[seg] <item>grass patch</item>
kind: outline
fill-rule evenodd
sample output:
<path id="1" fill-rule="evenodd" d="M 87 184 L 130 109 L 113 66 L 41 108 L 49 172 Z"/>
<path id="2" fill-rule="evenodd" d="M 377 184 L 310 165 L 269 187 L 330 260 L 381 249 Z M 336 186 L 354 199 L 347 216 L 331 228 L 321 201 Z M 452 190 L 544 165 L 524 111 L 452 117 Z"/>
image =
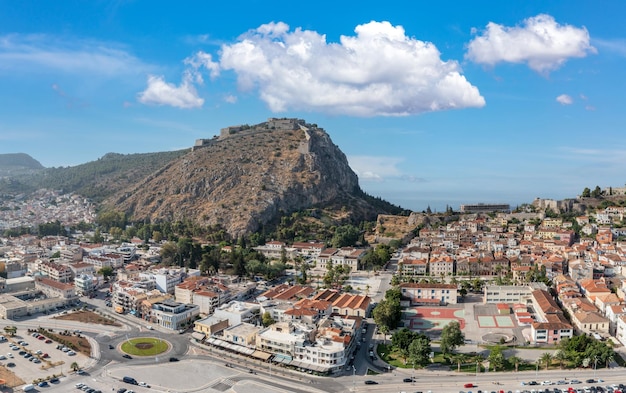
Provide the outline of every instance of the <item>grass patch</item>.
<path id="1" fill-rule="evenodd" d="M 121 350 L 126 353 L 131 355 L 142 356 L 154 356 L 160 354 L 164 352 L 168 349 L 168 344 L 166 341 L 155 338 L 150 338 L 144 337 L 142 338 L 136 338 L 130 339 L 124 342 L 121 346 Z"/>
<path id="2" fill-rule="evenodd" d="M 380 373 L 375 371 L 368 368 L 367 373 L 365 374 L 370 375 L 379 375 Z"/>

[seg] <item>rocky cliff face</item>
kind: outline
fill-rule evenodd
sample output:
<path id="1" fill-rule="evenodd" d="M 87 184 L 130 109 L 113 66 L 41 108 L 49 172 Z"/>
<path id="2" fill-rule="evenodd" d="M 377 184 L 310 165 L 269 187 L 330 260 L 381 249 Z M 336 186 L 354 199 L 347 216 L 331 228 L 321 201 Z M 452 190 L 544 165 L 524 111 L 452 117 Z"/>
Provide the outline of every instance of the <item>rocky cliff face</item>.
<path id="1" fill-rule="evenodd" d="M 361 193 L 356 175 L 349 166 L 345 156 L 323 129 L 296 119 L 271 119 L 267 122 L 252 126 L 230 127 L 222 130 L 220 137 L 208 140 L 199 140 L 190 152 L 178 158 L 131 189 L 125 190 L 106 202 L 113 207 L 127 211 L 134 220 L 148 220 L 153 221 L 190 219 L 204 225 L 220 225 L 233 237 L 253 231 L 277 216 L 281 211 L 287 213 L 314 206 L 333 204 L 347 204 L 362 207 L 368 203 L 360 198 Z M 375 217 L 374 209 L 369 209 L 371 214 Z"/>

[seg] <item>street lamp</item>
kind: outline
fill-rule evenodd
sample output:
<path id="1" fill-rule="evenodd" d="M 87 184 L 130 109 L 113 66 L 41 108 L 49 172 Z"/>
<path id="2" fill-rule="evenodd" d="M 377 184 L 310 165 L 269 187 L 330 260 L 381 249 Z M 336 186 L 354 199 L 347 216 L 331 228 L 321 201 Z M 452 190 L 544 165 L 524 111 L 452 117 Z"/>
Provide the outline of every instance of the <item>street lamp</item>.
<path id="1" fill-rule="evenodd" d="M 477 359 L 476 364 L 476 372 L 475 381 L 475 385 L 478 385 L 477 380 L 479 369 L 479 362 Z"/>
<path id="2" fill-rule="evenodd" d="M 539 363 L 539 359 L 536 363 L 536 380 L 538 377 L 538 373 Z"/>
<path id="3" fill-rule="evenodd" d="M 356 391 L 356 387 L 355 376 L 356 369 L 354 365 L 352 365 L 353 375 L 353 391 L 357 392 Z"/>

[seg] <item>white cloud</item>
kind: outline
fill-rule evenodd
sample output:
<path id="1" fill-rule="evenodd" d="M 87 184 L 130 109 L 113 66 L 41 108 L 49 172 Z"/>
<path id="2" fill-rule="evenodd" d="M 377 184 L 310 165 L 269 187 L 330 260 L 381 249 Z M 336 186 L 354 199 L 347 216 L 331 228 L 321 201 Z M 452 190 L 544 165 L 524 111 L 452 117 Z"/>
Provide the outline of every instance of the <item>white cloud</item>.
<path id="1" fill-rule="evenodd" d="M 606 51 L 614 53 L 620 56 L 626 57 L 626 39 L 593 39 L 593 43 L 602 50 L 606 50 Z"/>
<path id="2" fill-rule="evenodd" d="M 382 181 L 386 178 L 392 177 L 396 178 L 402 176 L 401 172 L 397 167 L 398 164 L 402 162 L 402 159 L 395 157 L 367 156 L 349 156 L 348 159 L 350 166 L 361 180 L 370 181 Z"/>
<path id="3" fill-rule="evenodd" d="M 68 40 L 54 36 L 46 35 L 34 35 L 11 34 L 0 36 L 0 71 L 5 70 L 24 72 L 35 72 L 40 73 L 52 71 L 60 71 L 70 73 L 87 73 L 110 77 L 122 74 L 133 74 L 146 71 L 150 68 L 118 45 L 112 43 L 90 40 Z"/>
<path id="4" fill-rule="evenodd" d="M 186 71 L 192 76 L 193 80 L 200 84 L 204 82 L 200 70 L 203 68 L 208 69 L 211 79 L 215 79 L 219 75 L 220 71 L 219 63 L 213 61 L 211 54 L 206 53 L 201 50 L 192 56 L 185 59 L 183 63 L 190 67 Z"/>
<path id="5" fill-rule="evenodd" d="M 562 94 L 557 97 L 556 96 L 556 101 L 563 105 L 570 105 L 574 102 L 573 101 L 572 97 L 566 94 Z"/>
<path id="6" fill-rule="evenodd" d="M 185 109 L 201 107 L 205 103 L 203 99 L 199 97 L 197 91 L 188 77 L 185 77 L 180 86 L 165 82 L 163 76 L 158 76 L 150 75 L 148 78 L 148 85 L 146 89 L 138 95 L 138 101 L 144 104 L 159 105 L 167 105 Z"/>
<path id="7" fill-rule="evenodd" d="M 228 103 L 233 104 L 237 102 L 237 97 L 233 95 L 229 94 L 225 96 L 224 97 L 224 101 Z"/>
<path id="8" fill-rule="evenodd" d="M 241 36 L 237 43 L 222 46 L 219 68 L 232 70 L 236 73 L 240 88 L 246 90 L 258 89 L 260 97 L 274 113 L 290 110 L 300 110 L 359 116 L 394 115 L 408 115 L 434 111 L 485 106 L 485 101 L 475 86 L 471 85 L 461 73 L 459 64 L 455 61 L 442 61 L 435 45 L 406 36 L 404 29 L 400 26 L 392 26 L 389 22 L 372 22 L 355 27 L 356 36 L 342 36 L 339 43 L 328 43 L 325 36 L 314 31 L 298 29 L 289 32 L 289 26 L 282 22 L 266 24 Z"/>
<path id="9" fill-rule="evenodd" d="M 527 63 L 530 68 L 541 73 L 547 73 L 560 67 L 570 58 L 581 58 L 590 53 L 596 53 L 596 49 L 590 45 L 590 36 L 585 27 L 579 28 L 569 25 L 559 25 L 551 15 L 542 14 L 524 20 L 521 26 L 509 27 L 490 22 L 483 33 L 469 42 L 466 58 L 480 64 L 494 65 L 500 62 Z"/>

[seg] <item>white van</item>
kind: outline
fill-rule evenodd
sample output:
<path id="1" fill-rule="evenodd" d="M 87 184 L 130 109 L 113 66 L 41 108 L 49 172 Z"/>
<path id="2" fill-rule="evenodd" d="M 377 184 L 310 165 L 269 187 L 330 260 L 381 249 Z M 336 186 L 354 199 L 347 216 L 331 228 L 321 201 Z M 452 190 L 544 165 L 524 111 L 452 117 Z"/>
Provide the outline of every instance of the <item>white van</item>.
<path id="1" fill-rule="evenodd" d="M 35 390 L 35 386 L 32 384 L 28 384 L 23 387 L 23 391 L 26 392 Z"/>

